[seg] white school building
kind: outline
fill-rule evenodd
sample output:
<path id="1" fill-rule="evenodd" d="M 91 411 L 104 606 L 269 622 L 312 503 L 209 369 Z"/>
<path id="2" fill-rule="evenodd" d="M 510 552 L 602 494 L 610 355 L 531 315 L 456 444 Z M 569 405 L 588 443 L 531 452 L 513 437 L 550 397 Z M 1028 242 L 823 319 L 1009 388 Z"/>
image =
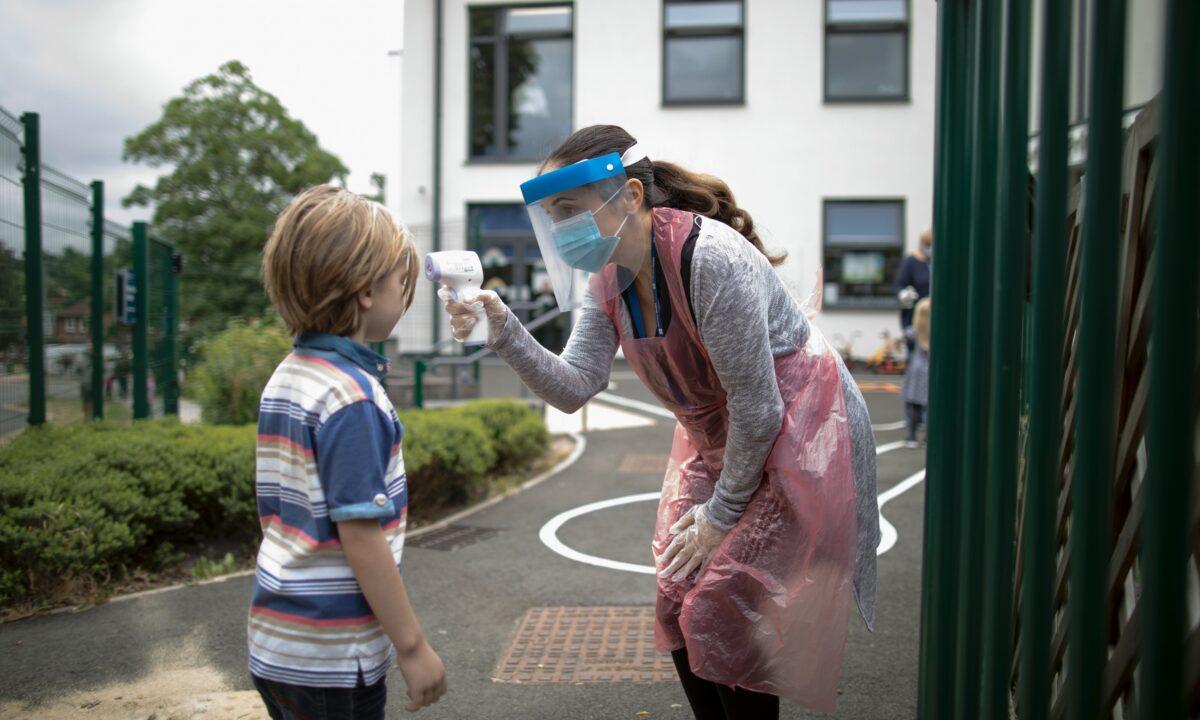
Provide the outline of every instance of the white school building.
<path id="1" fill-rule="evenodd" d="M 799 298 L 807 297 L 823 271 L 823 307 L 815 322 L 837 347 L 850 342 L 856 356 L 865 357 L 880 345 L 882 333 L 899 331 L 898 309 L 892 288 L 894 270 L 932 220 L 937 3 L 932 0 L 575 0 L 571 2 L 497 2 L 493 0 L 405 0 L 399 216 L 417 235 L 421 251 L 475 249 L 487 265 L 487 282 L 527 319 L 555 306 L 540 272 L 539 254 L 520 199 L 519 184 L 535 174 L 538 161 L 573 130 L 593 124 L 618 124 L 631 133 L 651 156 L 723 178 L 752 217 L 768 248 L 790 254 L 780 271 Z M 450 333 L 443 313 L 434 311 L 432 292 L 423 281 L 413 308 L 397 330 L 401 353 L 423 352 Z M 1147 45 L 1158 48 L 1160 0 L 1131 1 L 1131 32 L 1147 35 Z M 1158 74 L 1133 57 L 1129 105 L 1145 102 L 1158 88 Z M 548 346 L 562 345 L 570 318 L 560 318 L 538 334 Z"/>

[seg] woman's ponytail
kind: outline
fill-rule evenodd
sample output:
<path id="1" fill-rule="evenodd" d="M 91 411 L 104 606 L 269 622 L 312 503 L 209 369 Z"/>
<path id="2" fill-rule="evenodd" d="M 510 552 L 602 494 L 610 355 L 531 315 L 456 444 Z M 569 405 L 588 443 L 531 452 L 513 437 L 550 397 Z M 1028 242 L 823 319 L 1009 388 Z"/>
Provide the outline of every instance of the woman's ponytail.
<path id="1" fill-rule="evenodd" d="M 644 159 L 625 167 L 626 176 L 640 181 L 645 189 L 644 200 L 646 208 L 665 207 L 692 212 L 725 223 L 740 233 L 775 266 L 782 264 L 787 254 L 771 255 L 765 250 L 749 213 L 738 206 L 728 185 L 715 176 L 692 172 L 674 163 Z M 561 143 L 544 161 L 542 169 L 553 166 L 561 167 L 589 158 L 613 152 L 622 154 L 636 143 L 635 139 L 620 127 L 611 125 L 595 125 L 578 130 Z"/>
<path id="2" fill-rule="evenodd" d="M 737 204 L 731 189 L 725 182 L 714 176 L 690 171 L 676 164 L 664 161 L 652 161 L 653 190 L 650 195 L 652 207 L 667 207 L 688 211 L 723 222 L 739 232 L 775 266 L 782 264 L 786 258 L 786 254 L 773 256 L 766 251 L 757 232 L 751 215 Z"/>

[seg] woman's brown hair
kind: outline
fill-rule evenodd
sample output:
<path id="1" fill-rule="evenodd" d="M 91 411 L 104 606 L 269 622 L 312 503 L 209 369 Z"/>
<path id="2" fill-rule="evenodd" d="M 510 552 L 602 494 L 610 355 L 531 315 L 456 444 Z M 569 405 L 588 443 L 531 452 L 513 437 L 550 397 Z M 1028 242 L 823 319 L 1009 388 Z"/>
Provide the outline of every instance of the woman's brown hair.
<path id="1" fill-rule="evenodd" d="M 725 182 L 714 176 L 690 171 L 676 164 L 647 158 L 633 163 L 625 168 L 626 177 L 640 181 L 645 190 L 643 196 L 645 209 L 664 207 L 688 211 L 723 222 L 739 232 L 775 266 L 782 264 L 787 254 L 772 255 L 765 250 L 750 213 L 738 206 L 731 190 Z M 634 145 L 636 140 L 622 128 L 612 125 L 594 125 L 578 130 L 561 143 L 544 161 L 542 168 L 566 166 L 582 160 L 615 152 L 621 154 Z"/>

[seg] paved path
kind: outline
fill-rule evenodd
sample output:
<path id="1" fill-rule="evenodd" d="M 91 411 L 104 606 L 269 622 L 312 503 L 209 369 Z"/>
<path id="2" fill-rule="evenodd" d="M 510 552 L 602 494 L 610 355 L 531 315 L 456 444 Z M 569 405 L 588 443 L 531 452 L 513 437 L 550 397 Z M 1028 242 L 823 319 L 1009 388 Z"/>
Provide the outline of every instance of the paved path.
<path id="1" fill-rule="evenodd" d="M 629 453 L 663 454 L 669 449 L 672 426 L 653 417 L 654 425 L 590 433 L 587 450 L 575 465 L 543 483 L 464 520 L 464 524 L 499 530 L 492 538 L 450 552 L 414 547 L 405 549 L 405 577 L 427 635 L 449 666 L 451 694 L 418 718 L 691 718 L 681 689 L 674 683 L 643 685 L 500 685 L 489 680 L 526 609 L 538 606 L 650 605 L 654 596 L 653 576 L 590 566 L 555 554 L 538 539 L 539 529 L 556 514 L 587 503 L 660 489 L 660 475 L 616 472 L 620 460 Z M 244 622 L 251 578 L 242 577 L 108 604 L 84 612 L 49 616 L 0 626 L 0 717 L 145 718 L 157 707 L 156 718 L 261 718 L 247 678 Z M 838 717 L 887 720 L 915 717 L 923 483 L 889 500 L 884 513 L 897 532 L 896 544 L 880 559 L 878 631 L 872 635 L 854 618 L 846 657 Z M 656 503 L 636 502 L 585 515 L 566 523 L 557 535 L 566 545 L 585 553 L 637 564 L 647 564 Z M 921 470 L 924 452 L 899 449 L 880 455 L 879 489 L 882 494 Z M 885 424 L 902 417 L 898 395 L 874 392 L 867 395 L 875 423 Z M 391 671 L 389 718 L 403 718 L 402 677 Z M 617 375 L 617 395 L 637 400 L 652 401 L 636 381 Z M 784 703 L 784 718 L 823 717 Z M 901 439 L 899 430 L 877 432 L 881 444 Z"/>

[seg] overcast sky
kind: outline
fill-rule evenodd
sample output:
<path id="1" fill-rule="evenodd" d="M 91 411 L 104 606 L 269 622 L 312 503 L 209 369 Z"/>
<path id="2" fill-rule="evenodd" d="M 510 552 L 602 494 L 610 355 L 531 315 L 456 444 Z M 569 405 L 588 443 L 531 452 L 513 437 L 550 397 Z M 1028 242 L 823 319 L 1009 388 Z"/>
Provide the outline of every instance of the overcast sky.
<path id="1" fill-rule="evenodd" d="M 277 96 L 289 112 L 317 135 L 321 146 L 337 155 L 350 169 L 349 188 L 365 193 L 372 171 L 387 174 L 392 197 L 399 177 L 400 59 L 387 53 L 402 46 L 403 0 L 0 0 L 0 106 L 17 115 L 27 110 L 41 113 L 42 161 L 86 183 L 96 178 L 106 181 L 108 216 L 122 222 L 147 218 L 145 209 L 121 209 L 118 201 L 138 182 L 151 183 L 157 174 L 152 168 L 129 165 L 121 160 L 123 140 L 159 118 L 162 105 L 192 80 L 215 71 L 224 62 L 235 58 L 247 65 L 256 84 Z"/>

